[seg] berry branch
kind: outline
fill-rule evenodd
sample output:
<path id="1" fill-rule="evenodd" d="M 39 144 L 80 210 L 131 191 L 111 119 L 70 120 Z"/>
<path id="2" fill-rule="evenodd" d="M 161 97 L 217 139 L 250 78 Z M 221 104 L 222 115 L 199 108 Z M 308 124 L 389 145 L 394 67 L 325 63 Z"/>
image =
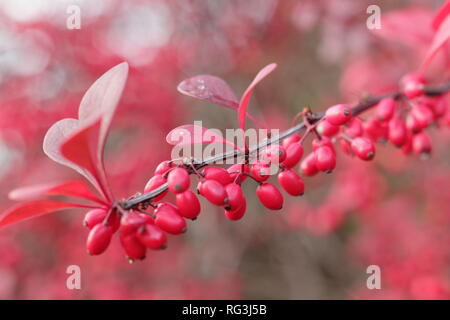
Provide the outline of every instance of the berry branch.
<path id="1" fill-rule="evenodd" d="M 128 210 L 135 208 L 141 205 L 151 203 L 153 199 L 154 199 L 169 189 L 167 182 L 157 188 L 151 191 L 135 197 L 128 200 L 124 200 L 118 203 L 123 209 Z M 352 108 L 352 115 L 357 116 L 375 106 L 382 100 L 386 98 L 391 98 L 395 100 L 410 99 L 405 93 L 399 91 L 397 92 L 391 93 L 374 97 L 367 97 L 363 101 Z M 278 143 L 285 138 L 297 133 L 306 128 L 305 123 L 302 122 L 290 128 L 276 136 L 266 139 L 259 144 L 249 148 L 248 155 L 257 152 L 272 144 Z M 232 150 L 232 151 L 210 157 L 199 163 L 192 163 L 193 167 L 190 165 L 186 165 L 186 168 L 190 174 L 196 170 L 217 162 L 232 158 L 236 158 L 240 156 L 245 156 L 244 152 L 237 150 Z M 437 97 L 450 91 L 450 81 L 441 85 L 426 87 L 424 90 L 423 94 L 430 97 Z M 324 117 L 325 113 L 311 113 L 308 117 L 309 123 L 312 124 L 316 123 Z"/>

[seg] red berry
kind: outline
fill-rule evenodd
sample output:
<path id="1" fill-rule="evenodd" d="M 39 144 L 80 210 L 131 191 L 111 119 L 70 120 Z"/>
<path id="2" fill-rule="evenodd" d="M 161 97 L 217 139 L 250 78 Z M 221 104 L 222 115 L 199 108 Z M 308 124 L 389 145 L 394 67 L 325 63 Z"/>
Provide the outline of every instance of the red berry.
<path id="1" fill-rule="evenodd" d="M 240 186 L 236 184 L 232 183 L 225 186 L 225 189 L 227 196 L 228 201 L 225 206 L 225 209 L 230 211 L 237 210 L 242 204 L 243 198 L 244 198 L 242 190 Z"/>
<path id="2" fill-rule="evenodd" d="M 407 130 L 405 124 L 405 122 L 400 118 L 396 117 L 396 118 L 391 119 L 389 123 L 389 133 L 388 137 L 390 142 L 397 147 L 400 147 L 404 145 L 407 139 Z"/>
<path id="3" fill-rule="evenodd" d="M 155 175 L 162 175 L 166 173 L 168 171 L 173 167 L 173 162 L 169 161 L 163 161 L 157 166 L 154 172 Z"/>
<path id="4" fill-rule="evenodd" d="M 281 193 L 273 184 L 269 183 L 264 183 L 260 185 L 259 185 L 256 190 L 257 196 L 261 203 L 267 208 L 273 210 L 279 210 L 282 208 L 283 204 L 283 197 Z"/>
<path id="5" fill-rule="evenodd" d="M 358 137 L 354 139 L 353 138 L 351 145 L 353 153 L 359 157 L 361 159 L 366 161 L 371 160 L 374 158 L 375 154 L 375 147 L 373 143 L 370 139 L 363 137 Z"/>
<path id="6" fill-rule="evenodd" d="M 349 141 L 345 139 L 341 138 L 339 141 L 339 145 L 340 145 L 342 151 L 346 154 L 350 155 L 351 153 L 351 145 Z"/>
<path id="7" fill-rule="evenodd" d="M 316 128 L 318 133 L 323 136 L 330 137 L 332 137 L 338 133 L 340 129 L 340 127 L 332 124 L 328 121 L 325 120 L 321 121 L 320 121 Z"/>
<path id="8" fill-rule="evenodd" d="M 413 135 L 412 140 L 412 149 L 415 154 L 421 155 L 424 159 L 428 158 L 428 157 L 432 150 L 432 145 L 431 140 L 427 134 L 423 132 L 418 134 Z"/>
<path id="9" fill-rule="evenodd" d="M 250 170 L 252 177 L 256 180 L 260 182 L 266 181 L 270 176 L 270 165 L 265 163 L 264 161 L 257 160 L 253 165 L 252 163 Z"/>
<path id="10" fill-rule="evenodd" d="M 289 194 L 293 196 L 296 196 L 303 195 L 304 191 L 304 183 L 300 176 L 294 171 L 292 170 L 285 170 L 278 174 L 278 181 L 281 187 Z"/>
<path id="11" fill-rule="evenodd" d="M 374 141 L 384 140 L 387 139 L 388 135 L 388 127 L 386 123 L 385 122 L 381 122 L 377 120 L 374 118 L 370 118 L 363 123 L 364 131 L 368 136 L 368 137 Z"/>
<path id="12" fill-rule="evenodd" d="M 190 190 L 186 190 L 185 192 L 177 194 L 176 197 L 176 204 L 178 208 L 180 214 L 184 217 L 190 219 L 194 219 L 199 215 L 200 211 L 200 203 L 197 196 Z"/>
<path id="13" fill-rule="evenodd" d="M 434 119 L 434 115 L 431 109 L 430 109 L 426 106 L 422 104 L 418 104 L 411 109 L 411 116 L 416 120 L 418 128 L 422 129 L 426 128 Z"/>
<path id="14" fill-rule="evenodd" d="M 87 240 L 86 247 L 89 254 L 94 255 L 98 255 L 104 252 L 108 247 L 110 243 L 113 233 L 112 227 L 104 225 L 103 223 L 99 223 L 92 228 L 89 233 Z"/>
<path id="15" fill-rule="evenodd" d="M 232 182 L 232 178 L 227 170 L 223 168 L 219 167 L 206 167 L 202 172 L 203 176 L 208 180 L 215 180 L 225 186 L 226 185 Z"/>
<path id="16" fill-rule="evenodd" d="M 167 238 L 165 232 L 160 229 L 160 228 L 152 224 L 148 224 L 138 230 L 137 236 L 140 242 L 148 248 L 155 250 L 162 249 L 166 247 Z"/>
<path id="17" fill-rule="evenodd" d="M 284 137 L 282 144 L 285 149 L 286 149 L 292 144 L 301 140 L 301 136 L 298 134 L 293 134 L 289 136 L 285 138 Z"/>
<path id="18" fill-rule="evenodd" d="M 286 149 L 278 144 L 270 144 L 264 151 L 264 157 L 271 163 L 273 163 L 277 164 L 283 162 L 286 158 Z"/>
<path id="19" fill-rule="evenodd" d="M 313 152 L 308 155 L 308 156 L 304 158 L 300 165 L 300 168 L 302 172 L 305 176 L 312 176 L 318 173 L 318 169 L 316 166 L 315 160 L 315 156 L 314 152 Z"/>
<path id="20" fill-rule="evenodd" d="M 347 125 L 345 129 L 345 134 L 350 137 L 354 138 L 355 137 L 361 136 L 364 132 L 363 126 L 361 120 L 357 118 L 352 118 Z"/>
<path id="21" fill-rule="evenodd" d="M 336 164 L 336 157 L 334 152 L 327 146 L 323 146 L 321 147 L 320 147 L 314 151 L 315 159 L 315 164 L 317 169 L 323 172 L 330 172 L 335 168 Z"/>
<path id="22" fill-rule="evenodd" d="M 333 142 L 328 138 L 327 137 L 323 137 L 320 139 L 317 138 L 312 141 L 312 145 L 313 151 L 315 151 L 320 148 L 324 146 L 328 146 L 335 155 L 335 150 Z"/>
<path id="23" fill-rule="evenodd" d="M 401 81 L 402 90 L 404 95 L 409 98 L 414 98 L 422 95 L 424 92 L 426 80 L 422 75 L 418 74 L 408 74 L 403 77 Z"/>
<path id="24" fill-rule="evenodd" d="M 405 123 L 408 130 L 413 133 L 417 133 L 421 131 L 423 128 L 422 126 L 416 118 L 410 113 L 406 116 L 406 120 Z"/>
<path id="25" fill-rule="evenodd" d="M 376 119 L 380 121 L 387 121 L 391 119 L 394 114 L 395 108 L 395 101 L 393 98 L 389 97 L 381 100 L 378 104 L 376 108 Z"/>
<path id="26" fill-rule="evenodd" d="M 338 126 L 345 124 L 348 120 L 350 120 L 352 116 L 352 112 L 351 108 L 347 105 L 343 104 L 338 104 L 328 108 L 325 114 L 326 119 L 330 124 Z"/>
<path id="27" fill-rule="evenodd" d="M 87 212 L 84 218 L 83 225 L 90 229 L 91 229 L 96 225 L 104 221 L 108 212 L 108 211 L 102 208 L 96 208 L 98 209 L 93 209 Z"/>
<path id="28" fill-rule="evenodd" d="M 227 169 L 227 171 L 230 175 L 232 182 L 234 182 L 238 184 L 241 184 L 247 177 L 247 175 L 250 171 L 248 165 L 244 164 L 234 164 Z M 240 173 L 244 173 L 245 174 L 240 174 Z"/>
<path id="29" fill-rule="evenodd" d="M 222 184 L 215 180 L 204 180 L 201 184 L 199 189 L 200 193 L 201 194 L 209 201 L 214 204 L 219 206 L 223 205 L 226 199 L 226 192 Z"/>
<path id="30" fill-rule="evenodd" d="M 147 193 L 152 191 L 156 189 L 162 185 L 166 183 L 166 179 L 161 175 L 155 175 L 148 181 L 144 189 L 144 192 Z M 166 190 L 155 198 L 154 201 L 156 202 L 160 200 L 167 194 L 168 190 Z"/>
<path id="31" fill-rule="evenodd" d="M 145 258 L 146 252 L 146 246 L 140 241 L 135 233 L 131 234 L 121 234 L 120 237 L 121 244 L 128 258 L 133 260 L 135 259 L 142 260 Z"/>
<path id="32" fill-rule="evenodd" d="M 169 173 L 167 179 L 169 192 L 170 191 L 175 194 L 185 192 L 189 187 L 190 183 L 190 179 L 189 174 L 186 169 L 179 167 L 172 169 Z"/>
<path id="33" fill-rule="evenodd" d="M 224 213 L 227 218 L 234 221 L 239 220 L 245 215 L 246 207 L 246 200 L 244 196 L 241 203 L 241 205 L 238 209 L 234 210 L 224 210 Z"/>
<path id="34" fill-rule="evenodd" d="M 302 145 L 298 143 L 292 143 L 287 147 L 286 152 L 286 158 L 282 163 L 287 169 L 294 167 L 299 162 L 303 155 L 304 150 Z"/>
<path id="35" fill-rule="evenodd" d="M 137 230 L 140 227 L 147 223 L 148 221 L 144 216 L 134 211 L 129 211 L 128 214 L 123 215 L 121 219 L 121 223 L 120 230 L 121 234 L 134 234 Z"/>
<path id="36" fill-rule="evenodd" d="M 160 203 L 155 210 L 156 217 L 155 220 L 155 225 L 157 226 L 166 232 L 175 235 L 183 233 L 186 231 L 186 222 L 180 214 L 176 206 L 168 203 Z"/>

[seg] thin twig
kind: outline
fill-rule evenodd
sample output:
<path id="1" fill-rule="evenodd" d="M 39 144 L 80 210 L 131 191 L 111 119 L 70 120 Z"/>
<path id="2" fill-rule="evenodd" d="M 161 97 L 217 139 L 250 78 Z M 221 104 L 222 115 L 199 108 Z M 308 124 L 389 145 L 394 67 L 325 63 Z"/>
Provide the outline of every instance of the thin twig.
<path id="1" fill-rule="evenodd" d="M 352 112 L 353 116 L 356 116 L 371 108 L 383 99 L 389 97 L 399 100 L 405 98 L 404 95 L 399 92 L 395 92 L 373 97 L 369 97 L 352 108 Z M 123 209 L 128 210 L 142 203 L 149 203 L 156 197 L 168 189 L 167 182 L 158 188 L 129 200 L 124 201 L 120 203 Z M 253 153 L 262 149 L 271 144 L 279 142 L 285 138 L 306 128 L 303 122 L 296 125 L 277 135 L 264 140 L 257 145 L 250 147 L 249 153 Z M 195 170 L 199 169 L 211 164 L 233 158 L 237 158 L 245 155 L 245 153 L 238 150 L 234 150 L 207 158 L 201 162 L 194 164 Z M 430 96 L 438 96 L 450 91 L 450 82 L 438 86 L 428 87 L 425 91 L 425 95 Z M 309 119 L 310 124 L 313 124 L 323 118 L 324 113 L 314 113 Z M 188 168 L 191 174 L 193 172 L 193 168 Z"/>

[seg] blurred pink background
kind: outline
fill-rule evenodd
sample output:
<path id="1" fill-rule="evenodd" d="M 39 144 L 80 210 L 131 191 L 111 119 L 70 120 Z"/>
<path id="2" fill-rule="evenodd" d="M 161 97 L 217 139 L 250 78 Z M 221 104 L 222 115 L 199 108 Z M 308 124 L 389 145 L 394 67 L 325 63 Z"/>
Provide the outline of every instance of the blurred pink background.
<path id="1" fill-rule="evenodd" d="M 170 147 L 165 142 L 165 135 L 176 126 L 202 119 L 204 126 L 224 129 L 238 126 L 234 112 L 180 95 L 175 88 L 182 79 L 199 74 L 212 74 L 225 78 L 239 95 L 259 69 L 270 62 L 278 62 L 279 68 L 256 89 L 251 105 L 251 112 L 274 128 L 286 129 L 294 115 L 307 105 L 317 112 L 336 102 L 356 103 L 365 93 L 375 94 L 393 90 L 402 75 L 417 68 L 431 40 L 430 20 L 442 1 L 378 1 L 384 26 L 374 33 L 366 27 L 368 1 L 334 0 L 161 1 L 156 0 L 100 1 L 2 0 L 0 4 L 0 194 L 2 211 L 12 204 L 7 195 L 11 189 L 21 186 L 76 177 L 75 173 L 49 160 L 41 150 L 44 133 L 55 121 L 75 114 L 82 95 L 92 82 L 111 67 L 123 61 L 130 63 L 129 78 L 109 136 L 106 154 L 107 170 L 117 197 L 127 197 L 142 190 L 157 163 L 170 157 Z M 435 151 L 429 161 L 406 156 L 391 146 L 379 146 L 376 161 L 366 164 L 339 153 L 338 167 L 332 175 L 305 178 L 306 194 L 300 198 L 290 198 L 281 213 L 267 212 L 252 196 L 248 197 L 248 213 L 242 221 L 232 222 L 225 219 L 220 209 L 203 202 L 203 212 L 197 221 L 189 223 L 189 233 L 171 238 L 167 250 L 150 253 L 145 261 L 128 264 L 117 242 L 103 255 L 91 258 L 85 251 L 86 229 L 82 227 L 83 210 L 65 211 L 0 229 L 0 299 L 341 299 L 364 298 L 449 299 L 450 210 L 449 129 L 431 130 Z M 366 268 L 372 264 L 381 266 L 382 290 L 368 290 Z M 81 267 L 82 290 L 68 290 L 66 269 L 70 264 Z M 81 11 L 81 29 L 66 29 L 67 7 L 77 5 Z M 429 69 L 429 77 L 437 83 L 448 75 L 448 71 L 439 70 L 439 61 Z"/>

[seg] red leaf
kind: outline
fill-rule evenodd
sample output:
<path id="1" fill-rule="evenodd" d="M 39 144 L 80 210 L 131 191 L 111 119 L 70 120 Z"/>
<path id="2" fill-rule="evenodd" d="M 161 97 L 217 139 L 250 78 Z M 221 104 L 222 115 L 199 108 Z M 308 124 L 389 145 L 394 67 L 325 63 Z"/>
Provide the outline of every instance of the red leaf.
<path id="1" fill-rule="evenodd" d="M 226 144 L 230 145 L 234 148 L 239 150 L 239 148 L 233 143 L 226 139 L 220 134 L 213 130 L 209 129 L 196 125 L 183 125 L 171 130 L 166 137 L 167 142 L 172 145 L 182 145 L 205 144 L 217 143 L 220 144 Z"/>
<path id="2" fill-rule="evenodd" d="M 239 104 L 236 95 L 225 81 L 219 77 L 208 75 L 198 75 L 185 80 L 180 83 L 177 88 L 179 92 L 188 96 L 233 110 L 238 110 Z M 265 126 L 248 112 L 247 116 L 260 127 L 264 127 Z"/>
<path id="3" fill-rule="evenodd" d="M 84 208 L 93 208 L 95 207 L 76 204 L 60 202 L 53 201 L 47 200 L 40 200 L 36 201 L 30 202 L 18 205 L 11 208 L 2 214 L 0 216 L 0 227 L 1 227 L 24 220 L 39 216 L 56 211 L 64 209 L 81 207 Z"/>
<path id="4" fill-rule="evenodd" d="M 252 82 L 248 87 L 241 98 L 239 105 L 238 116 L 240 127 L 243 130 L 245 130 L 245 122 L 247 111 L 248 106 L 254 87 L 269 74 L 278 66 L 274 63 L 268 65 L 261 69 Z"/>
<path id="5" fill-rule="evenodd" d="M 447 0 L 439 9 L 435 15 L 434 17 L 431 25 L 432 25 L 433 30 L 438 30 L 441 24 L 447 17 L 450 13 L 450 0 Z"/>
<path id="6" fill-rule="evenodd" d="M 44 152 L 53 160 L 75 170 L 88 179 L 107 200 L 112 200 L 112 194 L 107 182 L 103 161 L 103 151 L 110 124 L 124 88 L 128 73 L 128 63 L 121 63 L 108 71 L 94 82 L 83 97 L 78 111 L 79 119 L 64 119 L 54 124 L 48 131 L 44 140 Z"/>
<path id="7" fill-rule="evenodd" d="M 43 195 L 52 196 L 62 195 L 65 196 L 70 196 L 82 198 L 96 202 L 100 204 L 104 204 L 106 203 L 93 194 L 83 182 L 78 180 L 61 183 L 43 184 L 19 188 L 11 191 L 8 196 L 12 200 L 20 201 L 23 200 L 29 200 Z"/>
<path id="8" fill-rule="evenodd" d="M 450 37 L 450 15 L 448 15 L 440 24 L 438 29 L 435 34 L 431 45 L 428 51 L 420 69 L 421 72 L 424 72 L 434 56 Z"/>
<path id="9" fill-rule="evenodd" d="M 99 126 L 99 121 L 86 128 L 79 128 L 80 122 L 75 119 L 64 119 L 57 122 L 48 130 L 44 139 L 43 148 L 45 153 L 54 161 L 73 169 L 82 175 L 106 198 L 101 182 L 99 181 L 92 161 L 86 161 L 92 157 L 93 157 L 92 150 L 95 149 L 97 141 L 95 136 L 91 141 L 85 139 L 86 131 L 92 132 L 94 126 L 98 134 Z M 77 158 L 83 157 L 83 161 L 77 160 L 74 162 L 71 155 L 67 159 L 67 155 L 62 153 L 61 149 L 64 144 L 73 138 L 76 142 L 81 140 L 81 145 L 79 141 L 74 152 L 79 154 L 73 155 Z M 68 145 L 70 146 L 65 148 L 74 148 L 74 146 Z M 92 147 L 89 142 L 94 143 Z"/>
<path id="10" fill-rule="evenodd" d="M 124 62 L 109 70 L 98 79 L 94 83 L 87 91 L 83 97 L 78 110 L 78 118 L 82 125 L 94 122 L 98 119 L 101 119 L 101 125 L 98 140 L 97 160 L 101 161 L 104 147 L 106 139 L 112 119 L 126 83 L 128 72 L 128 64 Z"/>

